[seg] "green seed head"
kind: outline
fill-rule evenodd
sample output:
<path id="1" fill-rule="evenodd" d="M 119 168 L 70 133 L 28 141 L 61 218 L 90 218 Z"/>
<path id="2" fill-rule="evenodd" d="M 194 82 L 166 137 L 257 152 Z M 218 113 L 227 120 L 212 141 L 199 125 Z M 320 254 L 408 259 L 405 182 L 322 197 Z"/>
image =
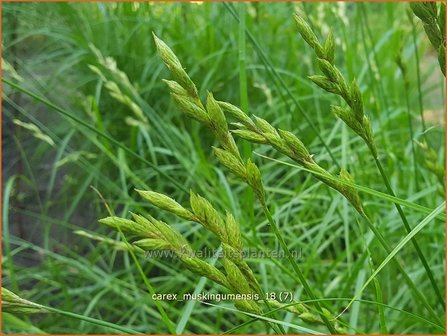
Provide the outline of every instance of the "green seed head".
<path id="1" fill-rule="evenodd" d="M 188 96 L 179 95 L 171 92 L 171 96 L 176 104 L 180 109 L 184 113 L 189 117 L 207 125 L 211 124 L 209 116 L 206 111 L 197 104 L 195 100 Z"/>
<path id="2" fill-rule="evenodd" d="M 325 58 L 325 59 L 332 64 L 334 63 L 335 55 L 335 42 L 334 37 L 332 31 L 330 31 L 326 40 L 324 48 Z"/>
<path id="3" fill-rule="evenodd" d="M 228 241 L 226 232 L 225 223 L 221 216 L 208 200 L 190 191 L 190 204 L 195 216 L 200 223 L 207 229 L 216 234 L 220 239 L 224 241 Z"/>
<path id="4" fill-rule="evenodd" d="M 244 125 L 249 129 L 254 130 L 252 129 L 257 129 L 250 117 L 245 113 L 237 107 L 229 103 L 225 102 L 218 101 L 219 106 L 221 107 L 224 112 L 229 114 L 235 119 Z"/>
<path id="5" fill-rule="evenodd" d="M 261 174 L 258 168 L 255 163 L 254 163 L 249 159 L 247 160 L 246 169 L 246 180 L 248 184 L 252 187 L 256 195 L 261 202 L 261 203 L 265 203 L 265 199 L 264 188 L 262 183 Z"/>
<path id="6" fill-rule="evenodd" d="M 245 167 L 238 157 L 226 150 L 225 150 L 218 148 L 213 147 L 214 152 L 219 161 L 228 169 L 233 173 L 241 178 L 245 180 L 246 178 L 246 169 Z"/>
<path id="7" fill-rule="evenodd" d="M 221 108 L 213 96 L 212 93 L 208 93 L 207 99 L 207 103 L 206 107 L 212 124 L 213 125 L 215 130 L 220 133 L 227 133 L 228 131 L 228 127 L 226 119 L 224 114 Z"/>
<path id="8" fill-rule="evenodd" d="M 232 130 L 231 133 L 235 135 L 240 138 L 241 138 L 250 142 L 264 144 L 268 143 L 264 136 L 261 135 L 255 132 L 243 129 L 238 129 L 236 130 Z"/>
<path id="9" fill-rule="evenodd" d="M 227 234 L 228 242 L 231 246 L 238 250 L 242 250 L 242 243 L 239 224 L 236 221 L 232 214 L 228 212 L 226 212 L 226 217 L 225 226 Z"/>
<path id="10" fill-rule="evenodd" d="M 195 257 L 191 257 L 182 253 L 179 257 L 180 259 L 190 271 L 199 275 L 204 276 L 211 280 L 220 284 L 230 289 L 232 288 L 224 274 L 215 267 L 200 259 Z"/>
<path id="11" fill-rule="evenodd" d="M 363 109 L 363 105 L 362 96 L 359 88 L 355 80 L 356 79 L 354 79 L 351 84 L 350 88 L 351 106 L 352 109 L 354 113 L 355 118 L 360 122 L 362 122 L 364 114 Z"/>
<path id="12" fill-rule="evenodd" d="M 188 92 L 179 84 L 175 81 L 170 80 L 162 79 L 163 82 L 167 84 L 169 88 L 171 93 L 180 96 L 188 96 Z"/>
<path id="13" fill-rule="evenodd" d="M 303 18 L 296 14 L 294 16 L 298 31 L 301 35 L 307 44 L 314 49 L 314 50 L 318 57 L 324 57 L 325 53 L 323 48 L 319 42 L 318 39 L 312 30 L 307 23 Z"/>
<path id="14" fill-rule="evenodd" d="M 114 216 L 110 216 L 112 217 L 107 217 L 99 220 L 100 223 L 107 225 L 115 229 L 119 229 L 124 232 L 126 232 L 137 235 L 146 235 L 151 230 L 150 226 L 140 224 L 128 219 L 126 219 Z"/>
<path id="15" fill-rule="evenodd" d="M 252 292 L 248 282 L 243 274 L 236 264 L 227 258 L 223 258 L 222 260 L 227 276 L 228 281 L 232 286 L 235 290 L 237 292 L 241 294 L 248 294 Z"/>
<path id="16" fill-rule="evenodd" d="M 268 122 L 265 119 L 261 118 L 255 116 L 255 122 L 257 127 L 264 133 L 268 133 L 277 134 L 276 129 Z"/>
<path id="17" fill-rule="evenodd" d="M 308 76 L 308 78 L 318 86 L 328 92 L 335 94 L 339 94 L 340 92 L 339 86 L 335 83 L 330 80 L 325 76 L 317 75 L 313 75 L 315 76 Z"/>
<path id="18" fill-rule="evenodd" d="M 158 53 L 161 58 L 170 71 L 175 80 L 194 98 L 198 98 L 198 93 L 194 83 L 186 73 L 177 57 L 171 49 L 167 45 L 167 44 L 160 39 L 153 33 L 154 40 L 157 48 Z"/>
<path id="19" fill-rule="evenodd" d="M 134 242 L 133 244 L 138 247 L 146 251 L 155 250 L 171 250 L 172 248 L 171 244 L 164 240 L 160 239 L 156 239 L 146 238 L 147 239 L 142 239 Z"/>
<path id="20" fill-rule="evenodd" d="M 14 293 L 3 287 L 2 286 L 1 290 L 2 312 L 15 313 L 24 314 L 28 314 L 46 312 L 45 308 L 37 304 L 27 300 L 21 298 Z"/>
<path id="21" fill-rule="evenodd" d="M 292 133 L 288 131 L 281 130 L 279 129 L 278 131 L 281 137 L 285 142 L 290 149 L 296 154 L 296 156 L 299 160 L 306 161 L 310 161 L 311 157 L 308 151 L 302 142 Z"/>
<path id="22" fill-rule="evenodd" d="M 155 206 L 162 209 L 173 213 L 182 218 L 189 220 L 193 220 L 194 218 L 193 214 L 187 210 L 174 200 L 171 198 L 163 194 L 151 191 L 136 190 L 143 198 L 151 203 Z"/>
<path id="23" fill-rule="evenodd" d="M 434 18 L 437 14 L 433 12 L 433 10 L 432 6 L 427 6 L 426 3 L 422 2 L 410 2 L 410 6 L 416 16 L 418 16 L 423 22 L 428 24 L 433 22 Z"/>

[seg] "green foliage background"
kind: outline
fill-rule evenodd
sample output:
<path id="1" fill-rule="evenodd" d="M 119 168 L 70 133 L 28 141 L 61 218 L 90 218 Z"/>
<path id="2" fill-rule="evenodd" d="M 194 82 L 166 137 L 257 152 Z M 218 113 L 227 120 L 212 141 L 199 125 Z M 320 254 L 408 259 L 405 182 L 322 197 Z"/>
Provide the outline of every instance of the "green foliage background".
<path id="1" fill-rule="evenodd" d="M 240 182 L 219 165 L 210 148 L 216 141 L 206 129 L 186 118 L 172 103 L 167 88 L 160 80 L 170 76 L 154 50 L 153 31 L 171 46 L 204 97 L 209 89 L 217 99 L 241 105 L 241 87 L 247 87 L 248 111 L 298 135 L 321 165 L 336 174 L 337 168 L 285 89 L 289 90 L 328 144 L 339 165 L 351 172 L 357 184 L 384 192 L 385 188 L 363 142 L 329 112 L 329 106 L 340 99 L 322 91 L 305 78 L 318 72 L 314 55 L 295 30 L 293 12 L 304 13 L 323 40 L 331 28 L 336 39 L 336 64 L 347 79 L 356 78 L 364 96 L 364 102 L 376 136 L 379 153 L 393 187 L 400 198 L 434 210 L 445 197 L 443 178 L 433 174 L 427 161 L 427 151 L 417 146 L 414 158 L 410 144 L 427 139 L 434 154 L 428 161 L 445 171 L 445 85 L 435 54 L 419 22 L 406 3 L 252 3 L 231 5 L 219 3 L 3 3 L 3 77 L 39 95 L 116 140 L 185 187 L 201 194 L 220 209 L 233 211 L 248 238 L 259 237 L 269 249 L 280 249 L 258 205 Z M 120 236 L 96 222 L 107 215 L 103 203 L 91 186 L 97 189 L 117 214 L 126 217 L 129 211 L 149 212 L 182 232 L 196 250 L 218 247 L 218 241 L 197 224 L 185 223 L 142 202 L 133 188 L 149 189 L 169 195 L 185 205 L 189 196 L 140 159 L 60 113 L 3 83 L 3 222 L 3 286 L 32 301 L 147 333 L 168 333 L 129 254 L 79 234 L 78 230 L 119 240 Z M 324 305 L 334 312 L 340 312 L 386 255 L 344 198 L 299 169 L 252 154 L 262 172 L 268 200 L 289 248 L 303 251 L 298 262 Z M 389 333 L 443 333 L 422 307 L 415 302 L 391 262 L 378 276 Z M 214 306 L 190 302 L 161 302 L 178 333 L 221 333 L 250 320 L 227 302 L 214 302 Z M 178 260 L 139 258 L 139 262 L 157 293 L 219 292 L 220 288 L 183 269 Z M 112 329 L 51 313 L 27 316 L 3 314 L 3 332 L 90 333 L 111 333 Z M 377 289 L 371 284 L 361 297 L 342 317 L 350 332 L 371 333 L 380 332 Z M 445 290 L 445 228 L 442 220 L 436 219 L 416 236 L 441 288 Z M 376 196 L 360 193 L 373 220 L 393 247 L 407 234 L 392 203 Z M 297 282 L 268 259 L 248 259 L 266 292 L 292 291 L 296 300 L 307 300 Z M 410 243 L 399 254 L 406 269 L 441 318 L 446 312 L 436 302 L 434 291 Z M 288 333 L 298 332 L 294 326 L 303 326 L 325 333 L 324 326 L 307 325 L 288 312 L 278 314 Z M 252 147 L 240 142 L 245 156 L 255 153 L 290 162 L 267 146 Z M 272 332 L 260 321 L 237 328 L 236 333 L 263 333 Z M 412 228 L 428 214 L 404 207 Z M 396 61 L 398 54 L 407 68 L 408 90 Z M 245 47 L 240 40 L 240 31 L 246 28 L 257 42 L 247 38 Z M 238 15 L 246 13 L 243 27 L 228 10 L 233 7 Z M 12 120 L 35 124 L 40 130 L 30 131 Z M 124 103 L 116 98 L 117 91 L 129 98 Z M 278 260 L 286 268 L 290 268 L 286 259 Z M 240 70 L 245 67 L 247 76 L 240 76 Z M 258 47 L 267 55 L 267 60 L 260 55 Z M 410 138 L 409 121 L 415 133 Z M 426 128 L 423 135 L 422 115 Z"/>

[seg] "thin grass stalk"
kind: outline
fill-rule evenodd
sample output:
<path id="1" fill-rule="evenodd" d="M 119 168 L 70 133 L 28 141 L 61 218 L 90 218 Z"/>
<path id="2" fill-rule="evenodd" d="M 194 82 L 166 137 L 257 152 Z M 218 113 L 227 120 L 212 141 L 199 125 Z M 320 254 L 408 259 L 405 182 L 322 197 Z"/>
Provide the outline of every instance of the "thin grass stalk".
<path id="1" fill-rule="evenodd" d="M 248 110 L 248 95 L 247 82 L 246 59 L 246 6 L 244 2 L 238 3 L 239 9 L 239 14 L 240 20 L 239 24 L 238 47 L 239 55 L 238 53 L 239 63 L 239 80 L 240 102 L 242 111 L 247 112 Z M 254 202 L 254 196 L 251 189 L 246 189 L 244 199 L 247 205 L 253 235 L 257 238 L 258 234 L 255 227 Z M 244 156 L 248 156 L 251 152 L 251 144 L 245 143 L 242 149 Z"/>
<path id="2" fill-rule="evenodd" d="M 405 97 L 407 118 L 410 138 L 410 143 L 412 154 L 412 159 L 414 174 L 415 182 L 415 186 L 416 190 L 419 190 L 419 185 L 418 181 L 419 179 L 417 165 L 417 157 L 415 147 L 415 141 L 413 127 L 412 122 L 412 118 L 409 99 L 409 81 L 407 75 L 406 65 L 403 62 L 401 55 L 397 55 L 396 62 L 401 72 L 403 80 L 404 92 Z"/>
<path id="3" fill-rule="evenodd" d="M 416 24 L 415 23 L 412 14 L 408 11 L 408 15 L 412 28 L 412 39 L 414 48 L 415 58 L 416 76 L 417 80 L 418 100 L 418 104 L 421 121 L 423 135 L 427 138 L 425 134 L 426 128 L 424 113 L 422 94 L 422 84 L 420 70 L 420 59 L 417 40 Z"/>
<path id="4" fill-rule="evenodd" d="M 438 286 L 431 270 L 416 240 L 417 239 L 412 238 L 411 241 L 417 253 L 419 258 L 422 263 L 431 283 L 437 297 L 437 299 L 442 308 L 445 309 L 445 300 Z M 396 196 L 392 188 L 387 176 L 379 159 L 374 155 L 374 161 L 378 169 L 388 191 L 392 196 Z M 401 206 L 395 203 L 395 206 L 408 234 L 412 230 L 411 228 Z"/>
<path id="5" fill-rule="evenodd" d="M 402 265 L 396 257 L 393 260 L 403 277 L 409 287 L 412 291 L 425 307 L 428 311 L 436 320 L 436 321 L 442 325 L 442 322 L 425 297 L 416 286 L 410 277 L 407 273 Z M 368 216 L 364 216 L 365 221 L 369 227 L 386 251 L 387 253 L 391 253 L 393 249 L 384 238 L 380 232 L 372 222 Z"/>

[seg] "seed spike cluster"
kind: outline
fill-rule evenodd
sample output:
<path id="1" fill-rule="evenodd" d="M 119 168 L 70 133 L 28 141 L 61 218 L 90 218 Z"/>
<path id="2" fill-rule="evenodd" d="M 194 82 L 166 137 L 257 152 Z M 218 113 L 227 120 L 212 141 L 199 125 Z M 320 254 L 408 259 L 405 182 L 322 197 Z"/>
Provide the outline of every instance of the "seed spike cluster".
<path id="1" fill-rule="evenodd" d="M 243 257 L 243 247 L 239 224 L 228 210 L 224 216 L 214 208 L 210 202 L 201 196 L 192 192 L 190 194 L 191 212 L 173 200 L 168 201 L 170 205 L 175 203 L 176 207 L 166 205 L 169 197 L 160 193 L 138 190 L 139 194 L 153 205 L 176 215 L 181 218 L 194 221 L 200 224 L 219 238 L 222 244 L 223 252 L 222 263 L 224 267 L 225 274 L 214 266 L 194 256 L 193 250 L 184 237 L 167 224 L 148 215 L 144 216 L 132 213 L 132 220 L 116 217 L 109 217 L 99 220 L 99 222 L 115 228 L 119 227 L 123 231 L 138 237 L 132 244 L 134 246 L 145 251 L 162 250 L 168 250 L 174 252 L 182 263 L 193 273 L 206 277 L 235 293 L 242 294 L 257 293 L 261 295 L 262 291 L 253 272 Z M 308 310 L 303 304 L 297 303 L 293 306 L 285 306 L 274 300 L 267 300 L 274 307 L 282 307 L 287 310 L 298 315 L 303 321 L 322 324 L 321 319 Z M 256 314 L 262 313 L 259 303 L 253 300 L 235 300 L 235 306 L 239 309 Z M 183 216 L 184 212 L 189 212 L 189 216 Z"/>
<path id="2" fill-rule="evenodd" d="M 265 193 L 259 169 L 251 160 L 244 162 L 234 141 L 233 134 L 252 142 L 261 143 L 267 143 L 305 167 L 320 174 L 315 176 L 322 181 L 343 194 L 354 206 L 360 214 L 364 215 L 360 200 L 354 189 L 347 186 L 315 163 L 305 146 L 297 137 L 290 132 L 282 130 L 278 130 L 263 118 L 254 116 L 253 120 L 237 107 L 227 102 L 216 101 L 211 93 L 208 93 L 206 109 L 200 104 L 195 105 L 198 114 L 209 116 L 205 118 L 191 115 L 192 110 L 185 111 L 184 104 L 177 104 L 185 114 L 199 121 L 212 130 L 216 137 L 221 143 L 223 148 L 213 148 L 216 156 L 221 163 L 234 174 L 246 182 L 254 191 L 261 203 L 265 205 Z M 297 22 L 305 39 L 321 57 L 319 61 L 320 67 L 325 74 L 324 80 L 331 83 L 333 87 L 338 89 L 333 92 L 340 93 L 350 101 L 354 101 L 352 109 L 356 112 L 348 113 L 340 107 L 336 108 L 340 117 L 346 119 L 353 128 L 367 138 L 372 134 L 370 130 L 369 122 L 362 110 L 360 92 L 354 80 L 350 88 L 346 84 L 341 73 L 333 66 L 329 60 L 333 61 L 335 52 L 334 39 L 331 33 L 323 48 L 320 44 L 316 36 L 302 18 L 296 17 Z M 227 113 L 239 122 L 236 130 L 229 131 L 224 113 Z M 163 50 L 159 56 L 174 54 L 165 43 L 160 43 L 161 39 L 156 38 L 158 51 L 166 48 L 170 51 Z M 169 87 L 172 95 L 180 91 L 181 83 L 169 83 Z M 175 73 L 183 71 L 181 64 L 175 56 L 176 62 L 171 62 L 169 67 L 175 79 L 173 66 L 181 67 Z M 185 99 L 190 101 L 195 97 L 186 97 Z M 188 88 L 182 87 L 185 92 Z M 365 125 L 369 126 L 365 130 Z"/>
<path id="3" fill-rule="evenodd" d="M 355 189 L 342 182 L 347 179 L 352 182 L 352 178 L 344 170 L 340 174 L 340 179 L 338 179 L 326 170 L 320 166 L 313 160 L 312 156 L 299 138 L 289 131 L 278 129 L 274 127 L 264 119 L 258 117 L 254 117 L 254 123 L 252 120 L 248 121 L 244 118 L 238 118 L 239 123 L 232 124 L 239 128 L 230 132 L 248 141 L 253 142 L 269 144 L 277 150 L 290 158 L 305 168 L 310 170 L 315 173 L 314 176 L 329 186 L 338 191 L 346 197 L 360 214 L 364 214 L 360 199 Z M 237 109 L 227 102 L 224 109 L 225 111 Z M 234 169 L 229 168 L 232 172 L 237 173 Z M 249 176 L 256 176 L 253 172 Z M 257 141 L 251 141 L 254 137 Z"/>
<path id="4" fill-rule="evenodd" d="M 446 75 L 446 68 L 445 57 L 446 41 L 445 16 L 446 4 L 442 2 L 439 3 L 435 2 L 411 2 L 410 6 L 413 12 L 423 23 L 424 29 L 433 47 L 437 50 L 439 63 L 444 76 Z"/>
<path id="5" fill-rule="evenodd" d="M 326 91 L 341 96 L 349 107 L 332 106 L 331 111 L 363 139 L 371 149 L 375 156 L 377 156 L 377 151 L 369 119 L 364 113 L 361 91 L 354 79 L 349 85 L 341 73 L 334 64 L 335 46 L 332 31 L 329 35 L 326 41 L 323 54 L 318 46 L 321 46 L 318 40 L 310 43 L 308 38 L 310 27 L 299 15 L 295 15 L 295 19 L 298 31 L 306 42 L 314 51 L 317 57 L 317 63 L 319 68 L 324 75 L 316 75 L 307 77 L 315 84 Z"/>
<path id="6" fill-rule="evenodd" d="M 175 81 L 165 80 L 178 107 L 188 116 L 202 123 L 212 131 L 221 144 L 222 148 L 213 148 L 215 154 L 219 161 L 233 173 L 246 182 L 254 191 L 261 204 L 266 207 L 265 193 L 259 169 L 249 158 L 245 163 L 242 159 L 231 132 L 229 131 L 225 113 L 229 113 L 245 127 L 239 131 L 247 132 L 258 141 L 267 142 L 264 136 L 252 131 L 252 128 L 265 128 L 267 134 L 274 133 L 276 137 L 279 137 L 278 133 L 268 122 L 261 118 L 255 118 L 255 122 L 238 108 L 228 103 L 216 101 L 211 93 L 208 93 L 206 104 L 202 104 L 197 94 L 197 90 L 194 84 L 183 69 L 178 59 L 166 44 L 154 36 L 158 51 L 161 57 L 174 77 Z M 212 206 L 207 200 L 191 192 L 190 200 L 193 217 L 189 215 L 183 217 L 200 223 L 203 227 L 212 232 L 221 240 L 225 256 L 223 263 L 228 277 L 235 281 L 235 277 L 239 277 L 238 284 L 228 281 L 231 285 L 226 287 L 238 293 L 248 291 L 262 294 L 262 290 L 249 266 L 242 257 L 242 245 L 240 237 L 239 226 L 232 215 L 227 213 L 225 220 Z M 260 312 L 256 302 L 249 302 L 238 301 L 234 304 L 241 309 L 256 313 Z M 312 320 L 307 317 L 314 315 L 306 309 L 295 307 L 287 310 L 297 312 L 306 319 L 323 323 L 319 316 L 314 316 Z M 154 205 L 163 205 L 162 208 L 177 214 L 187 212 L 177 209 L 177 213 L 172 211 L 175 207 L 166 206 L 160 201 L 154 201 Z M 294 146 L 303 146 L 300 150 L 308 154 L 300 141 L 295 139 Z M 166 196 L 162 196 L 161 200 L 166 200 Z M 285 145 L 281 142 L 280 147 Z"/>
<path id="7" fill-rule="evenodd" d="M 109 217 L 99 220 L 99 222 L 118 229 L 118 227 L 124 232 L 129 232 L 138 238 L 132 244 L 145 251 L 167 250 L 172 251 L 185 266 L 192 272 L 206 277 L 215 282 L 227 287 L 229 286 L 228 280 L 224 274 L 214 266 L 194 256 L 192 248 L 182 235 L 167 224 L 150 216 L 145 217 L 136 214 L 132 214 L 133 220 L 125 219 L 118 217 Z M 160 198 L 159 205 L 164 198 Z"/>

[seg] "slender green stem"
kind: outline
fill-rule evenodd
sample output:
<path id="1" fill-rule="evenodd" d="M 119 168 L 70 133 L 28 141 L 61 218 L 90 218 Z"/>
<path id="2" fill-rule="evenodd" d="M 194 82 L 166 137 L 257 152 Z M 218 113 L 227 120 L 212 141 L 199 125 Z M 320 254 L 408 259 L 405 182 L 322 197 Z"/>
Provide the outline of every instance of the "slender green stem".
<path id="1" fill-rule="evenodd" d="M 293 268 L 295 272 L 299 278 L 309 298 L 313 300 L 317 300 L 317 299 L 311 288 L 308 284 L 304 275 L 301 271 L 282 237 L 276 224 L 265 202 L 261 200 L 263 210 L 273 230 L 273 231 Z M 327 327 L 332 334 L 337 334 L 336 329 L 326 316 L 322 310 L 321 306 L 318 301 L 315 301 L 314 304 L 323 322 Z"/>
<path id="2" fill-rule="evenodd" d="M 414 236 L 411 240 L 414 246 L 419 258 L 423 265 L 429 278 L 433 288 L 436 294 L 439 304 L 445 309 L 445 301 L 435 280 L 432 272 Z M 385 172 L 381 163 L 377 156 L 373 155 L 375 163 L 382 177 L 388 192 L 393 196 L 396 196 L 388 179 L 386 172 Z M 411 233 L 411 228 L 405 215 L 402 209 L 399 205 L 395 203 L 395 206 L 401 218 L 405 228 L 408 233 Z M 371 147 L 370 149 L 373 154 Z"/>
<path id="3" fill-rule="evenodd" d="M 248 94 L 247 83 L 246 60 L 246 32 L 245 34 L 246 26 L 246 4 L 242 2 L 238 4 L 239 8 L 239 15 L 240 19 L 239 24 L 238 48 L 239 54 L 238 53 L 239 61 L 239 79 L 240 101 L 240 107 L 246 114 L 248 111 Z M 255 225 L 254 206 L 254 197 L 253 192 L 249 187 L 245 193 L 244 201 L 249 214 L 250 222 L 254 237 L 258 237 Z M 247 156 L 252 152 L 251 144 L 248 142 L 244 142 L 242 150 L 244 155 Z"/>
<path id="4" fill-rule="evenodd" d="M 417 43 L 416 26 L 413 19 L 412 15 L 410 15 L 410 20 L 412 27 L 412 36 L 414 47 L 415 57 L 416 67 L 417 83 L 418 95 L 419 110 L 421 121 L 423 133 L 425 137 L 425 133 L 426 127 L 423 112 L 423 102 L 422 97 L 423 97 L 421 88 L 422 82 L 421 84 L 420 65 L 420 61 L 418 48 Z"/>
<path id="5" fill-rule="evenodd" d="M 408 84 L 405 73 L 402 73 L 403 77 L 404 77 L 405 95 L 406 106 L 408 122 L 410 134 L 410 141 L 412 153 L 413 159 L 412 157 L 414 173 L 415 181 L 415 189 L 419 191 L 418 182 L 417 157 L 416 155 L 414 133 L 412 123 L 412 118 L 410 109 L 409 96 Z"/>

